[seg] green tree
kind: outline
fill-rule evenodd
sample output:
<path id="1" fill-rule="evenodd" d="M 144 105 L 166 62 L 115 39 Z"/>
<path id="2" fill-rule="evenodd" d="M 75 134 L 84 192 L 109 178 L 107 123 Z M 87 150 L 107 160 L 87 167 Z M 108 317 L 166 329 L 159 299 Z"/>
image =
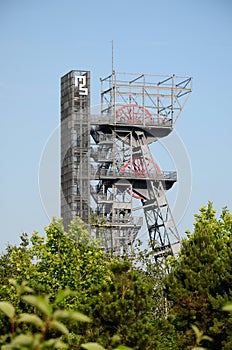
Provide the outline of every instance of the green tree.
<path id="1" fill-rule="evenodd" d="M 221 311 L 222 306 L 229 300 L 232 300 L 231 288 L 232 284 L 232 216 L 227 209 L 223 209 L 220 219 L 216 219 L 216 214 L 210 201 L 207 207 L 200 208 L 200 213 L 196 216 L 193 233 L 187 232 L 188 238 L 184 240 L 179 257 L 174 263 L 172 269 L 165 282 L 168 300 L 171 304 L 171 312 L 175 317 L 174 322 L 179 340 L 179 347 L 185 349 L 194 345 L 194 339 L 193 332 L 190 325 L 194 325 L 204 333 L 213 338 L 213 343 L 203 339 L 201 345 L 205 345 L 209 349 L 232 349 L 231 315 Z"/>
<path id="2" fill-rule="evenodd" d="M 154 279 L 151 274 L 143 269 L 134 267 L 127 259 L 121 260 L 106 255 L 90 237 L 89 233 L 81 221 L 79 218 L 71 224 L 69 232 L 65 234 L 61 220 L 54 220 L 45 230 L 45 236 L 40 236 L 36 231 L 29 240 L 24 234 L 20 247 L 8 247 L 7 251 L 0 259 L 1 272 L 4 277 L 0 295 L 3 300 L 11 302 L 16 311 L 25 313 L 32 312 L 31 306 L 21 303 L 12 285 L 8 282 L 8 278 L 14 278 L 19 285 L 24 281 L 39 295 L 49 294 L 52 303 L 60 290 L 71 290 L 76 292 L 70 295 L 60 302 L 59 307 L 69 310 L 78 310 L 91 317 L 93 321 L 88 324 L 73 324 L 71 337 L 72 341 L 72 349 L 78 348 L 81 343 L 97 341 L 109 349 L 113 347 L 112 336 L 120 337 L 122 343 L 137 349 L 153 349 L 155 331 L 154 322 L 157 306 L 154 307 Z M 0 334 L 5 334 L 9 326 L 8 320 L 0 315 Z"/>
<path id="3" fill-rule="evenodd" d="M 123 343 L 136 349 L 154 349 L 153 344 L 153 339 L 154 331 L 152 323 L 154 316 L 152 309 L 153 305 L 153 285 L 146 275 L 140 271 L 135 270 L 130 262 L 126 260 L 122 261 L 113 260 L 109 266 L 112 274 L 111 280 L 107 283 L 96 285 L 92 285 L 91 292 L 91 296 L 88 301 L 89 309 L 88 313 L 93 320 L 94 328 L 94 335 L 98 341 L 108 348 L 109 345 L 108 340 L 115 334 L 119 336 Z"/>

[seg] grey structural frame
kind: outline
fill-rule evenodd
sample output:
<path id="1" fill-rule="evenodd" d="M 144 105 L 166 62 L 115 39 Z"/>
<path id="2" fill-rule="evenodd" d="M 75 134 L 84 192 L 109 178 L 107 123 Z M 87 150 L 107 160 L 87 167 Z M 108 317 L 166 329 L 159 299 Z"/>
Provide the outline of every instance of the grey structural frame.
<path id="1" fill-rule="evenodd" d="M 177 180 L 177 175 L 175 171 L 162 171 L 154 160 L 150 150 L 149 145 L 161 138 L 167 136 L 172 130 L 192 90 L 192 78 L 188 77 L 122 73 L 113 71 L 109 76 L 101 80 L 101 111 L 97 114 L 90 113 L 90 71 L 72 71 L 61 78 L 61 156 L 62 160 L 61 173 L 61 213 L 66 228 L 71 219 L 80 216 L 89 226 L 93 235 L 99 238 L 105 251 L 112 254 L 121 255 L 130 250 L 141 228 L 145 225 L 156 260 L 166 255 L 178 253 L 181 241 L 171 211 L 166 198 L 166 191 L 171 188 Z"/>

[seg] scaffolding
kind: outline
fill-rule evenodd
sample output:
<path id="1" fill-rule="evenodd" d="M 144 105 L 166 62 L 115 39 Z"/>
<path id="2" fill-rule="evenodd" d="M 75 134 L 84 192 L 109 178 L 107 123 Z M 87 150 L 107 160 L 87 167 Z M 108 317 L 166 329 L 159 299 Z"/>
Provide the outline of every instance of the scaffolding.
<path id="1" fill-rule="evenodd" d="M 61 213 L 66 227 L 71 219 L 78 215 L 91 226 L 93 232 L 100 240 L 105 251 L 112 254 L 121 255 L 131 249 L 141 228 L 146 226 L 149 240 L 157 260 L 167 254 L 174 254 L 178 251 L 181 239 L 177 231 L 171 211 L 166 198 L 166 191 L 170 189 L 177 180 L 177 175 L 175 171 L 162 171 L 154 159 L 149 147 L 154 142 L 163 137 L 167 136 L 172 130 L 188 98 L 192 88 L 192 80 L 188 77 L 120 73 L 113 71 L 111 75 L 101 80 L 101 114 L 90 114 L 90 71 L 72 71 L 63 77 L 61 81 L 61 155 L 62 159 L 61 176 L 62 193 L 61 198 Z"/>

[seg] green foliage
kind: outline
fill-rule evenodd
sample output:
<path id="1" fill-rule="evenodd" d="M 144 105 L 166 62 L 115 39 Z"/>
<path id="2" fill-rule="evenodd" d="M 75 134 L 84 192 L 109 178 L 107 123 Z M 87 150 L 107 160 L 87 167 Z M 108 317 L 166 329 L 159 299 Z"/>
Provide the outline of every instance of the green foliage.
<path id="1" fill-rule="evenodd" d="M 56 308 L 56 304 L 51 303 L 48 296 L 28 295 L 20 295 L 21 300 L 34 307 L 34 313 L 20 313 L 17 315 L 14 306 L 7 302 L 0 302 L 0 309 L 10 320 L 11 326 L 11 331 L 1 336 L 0 341 L 2 350 L 31 350 L 54 349 L 68 349 L 74 345 L 70 341 L 68 326 L 64 322 L 72 321 L 91 322 L 90 318 L 77 311 L 71 311 L 59 309 L 53 310 Z M 80 345 L 81 348 L 89 350 L 104 350 L 106 349 L 96 342 L 88 342 Z M 122 345 L 120 345 L 113 350 L 131 350 L 130 348 Z M 67 291 L 63 293 L 67 295 Z"/>
<path id="2" fill-rule="evenodd" d="M 98 343 L 90 342 L 89 343 L 83 344 L 82 347 L 83 348 L 87 350 L 104 350 L 104 348 L 100 345 Z"/>
<path id="3" fill-rule="evenodd" d="M 92 241 L 88 231 L 79 218 L 72 223 L 69 232 L 65 234 L 61 220 L 54 220 L 45 230 L 46 236 L 40 236 L 35 231 L 29 241 L 25 234 L 22 238 L 22 244 L 18 247 L 8 247 L 6 252 L 0 259 L 1 272 L 4 277 L 0 296 L 3 302 L 10 302 L 13 306 L 16 313 L 21 315 L 16 326 L 28 324 L 36 328 L 41 326 L 40 318 L 49 320 L 49 334 L 60 331 L 65 337 L 68 328 L 64 328 L 63 323 L 67 319 L 72 331 L 68 334 L 70 348 L 79 349 L 82 343 L 93 345 L 96 341 L 105 347 L 111 349 L 128 345 L 136 349 L 153 349 L 154 333 L 153 320 L 155 316 L 153 311 L 154 277 L 143 270 L 134 268 L 132 264 L 126 258 L 121 261 L 115 258 L 107 256 L 98 246 L 96 241 Z M 5 335 L 9 330 L 10 322 L 0 314 L 0 335 Z M 91 323 L 85 323 L 85 313 L 93 319 Z M 13 284 L 9 282 L 9 278 L 15 278 Z M 78 315 L 75 310 L 79 310 L 83 313 Z M 36 308 L 36 315 L 32 314 Z M 44 296 L 49 294 L 49 299 Z M 31 293 L 33 288 L 35 294 Z"/>
<path id="4" fill-rule="evenodd" d="M 212 338 L 211 338 L 208 336 L 203 334 L 203 332 L 199 330 L 197 326 L 193 325 L 191 326 L 195 334 L 195 336 L 196 340 L 195 338 L 196 347 L 195 347 L 191 350 L 207 350 L 204 348 L 197 345 L 199 345 L 205 340 L 211 342 L 212 342 Z"/>
<path id="5" fill-rule="evenodd" d="M 35 231 L 30 239 L 23 233 L 19 247 L 8 246 L 5 253 L 0 258 L 0 274 L 2 285 L 0 292 L 0 333 L 2 349 L 63 349 L 61 348 L 96 350 L 109 349 L 128 350 L 127 345 L 136 350 L 153 350 L 206 349 L 217 349 L 230 350 L 232 346 L 232 320 L 231 307 L 232 294 L 231 290 L 232 274 L 232 215 L 224 208 L 219 220 L 210 202 L 206 207 L 201 208 L 195 220 L 193 233 L 187 232 L 187 238 L 183 243 L 179 258 L 169 258 L 165 264 L 157 262 L 150 250 L 140 251 L 129 257 L 124 256 L 120 259 L 106 255 L 98 246 L 98 242 L 91 239 L 89 232 L 80 219 L 71 223 L 69 233 L 64 232 L 61 220 L 54 220 L 45 230 L 45 235 L 41 236 Z"/>
<path id="6" fill-rule="evenodd" d="M 97 285 L 93 285 L 90 291 L 91 297 L 87 302 L 89 306 L 88 312 L 91 316 L 93 320 L 94 334 L 97 340 L 107 347 L 110 345 L 108 340 L 115 334 L 119 336 L 122 342 L 136 349 L 148 349 L 152 348 L 152 338 L 148 335 L 153 335 L 153 327 L 151 321 L 153 317 L 152 312 L 153 301 L 152 296 L 153 288 L 153 284 L 148 281 L 145 275 L 140 272 L 133 269 L 131 263 L 127 261 L 120 261 L 114 260 L 109 266 L 111 273 L 111 281 Z"/>
<path id="7" fill-rule="evenodd" d="M 196 216 L 193 233 L 187 232 L 188 238 L 183 243 L 179 257 L 173 266 L 170 273 L 166 278 L 166 288 L 168 299 L 171 303 L 171 312 L 174 316 L 176 329 L 179 336 L 179 345 L 182 349 L 194 346 L 194 332 L 191 331 L 191 325 L 195 325 L 194 331 L 199 328 L 201 332 L 210 336 L 214 341 L 209 343 L 209 339 L 201 338 L 200 345 L 209 349 L 229 349 L 228 344 L 232 347 L 231 339 L 231 315 L 221 312 L 222 305 L 231 300 L 232 264 L 231 266 L 232 252 L 232 215 L 225 209 L 223 209 L 220 219 L 217 219 L 211 202 L 208 206 L 200 209 L 200 213 Z"/>
<path id="8" fill-rule="evenodd" d="M 68 320 L 77 320 L 83 322 L 90 322 L 89 318 L 81 313 L 76 311 L 58 310 L 54 311 L 54 307 L 50 302 L 48 296 L 26 295 L 22 295 L 25 290 L 22 284 L 21 292 L 19 296 L 21 300 L 30 305 L 33 306 L 34 310 L 37 314 L 33 313 L 20 313 L 17 315 L 14 306 L 8 302 L 0 302 L 0 309 L 9 319 L 11 326 L 11 331 L 7 334 L 2 334 L 1 339 L 2 346 L 1 347 L 2 350 L 13 349 L 17 349 L 24 350 L 28 349 L 32 350 L 47 349 L 65 349 L 69 348 L 69 343 L 68 339 L 69 331 L 67 327 L 63 322 L 63 319 Z M 18 285 L 15 281 L 11 281 L 15 286 L 19 290 Z M 49 339 L 49 333 L 53 335 Z"/>
<path id="9" fill-rule="evenodd" d="M 227 311 L 232 312 L 232 302 L 229 302 L 225 304 L 222 308 L 223 311 Z"/>
<path id="10" fill-rule="evenodd" d="M 0 302 L 0 310 L 6 314 L 10 319 L 13 319 L 15 312 L 15 310 L 13 306 L 8 302 Z"/>

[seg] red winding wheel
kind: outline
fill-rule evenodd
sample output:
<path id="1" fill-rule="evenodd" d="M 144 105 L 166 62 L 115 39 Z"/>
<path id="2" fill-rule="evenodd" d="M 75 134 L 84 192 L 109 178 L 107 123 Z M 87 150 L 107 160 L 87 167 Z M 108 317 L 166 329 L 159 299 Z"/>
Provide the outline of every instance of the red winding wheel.
<path id="1" fill-rule="evenodd" d="M 134 158 L 132 159 L 132 163 L 129 161 L 124 164 L 122 170 L 122 175 L 127 175 L 125 174 L 131 175 L 137 177 L 141 177 L 141 178 L 145 177 L 150 173 L 157 173 L 158 175 L 162 175 L 162 173 L 157 163 L 155 162 L 150 158 L 145 157 L 146 163 L 145 165 L 143 158 L 139 157 L 138 158 Z"/>
<path id="2" fill-rule="evenodd" d="M 122 175 L 125 175 L 144 178 L 145 177 L 150 173 L 155 173 L 159 175 L 163 175 L 157 163 L 155 162 L 150 158 L 145 158 L 146 164 L 144 163 L 144 159 L 139 157 L 137 158 L 133 158 L 131 163 L 130 161 L 129 161 L 124 164 L 122 170 Z M 140 199 L 144 198 L 140 196 L 133 192 L 132 193 L 132 197 L 139 199 Z"/>
<path id="3" fill-rule="evenodd" d="M 118 123 L 139 124 L 141 125 L 146 124 L 154 124 L 154 121 L 152 116 L 150 112 L 144 107 L 137 104 L 129 104 L 119 108 L 116 113 L 116 119 Z"/>

